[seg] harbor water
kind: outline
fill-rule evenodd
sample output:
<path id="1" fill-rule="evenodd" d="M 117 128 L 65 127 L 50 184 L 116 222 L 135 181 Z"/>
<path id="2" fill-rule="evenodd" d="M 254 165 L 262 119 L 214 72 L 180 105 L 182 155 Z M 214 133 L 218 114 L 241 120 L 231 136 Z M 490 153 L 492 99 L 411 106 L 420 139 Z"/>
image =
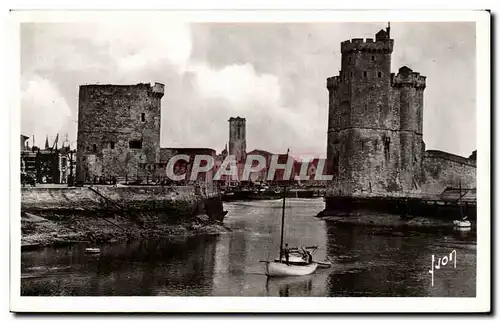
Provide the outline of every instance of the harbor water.
<path id="1" fill-rule="evenodd" d="M 303 296 L 334 297 L 355 296 L 372 297 L 403 296 L 476 297 L 476 237 L 474 229 L 468 232 L 438 228 L 396 230 L 389 228 L 342 224 L 323 220 L 314 216 L 325 207 L 322 199 L 288 199 L 286 208 L 284 241 L 291 247 L 317 245 L 320 249 L 313 255 L 316 260 L 330 259 L 333 264 L 331 268 L 318 270 L 312 275 L 300 277 L 268 278 L 264 272 L 264 264 L 258 261 L 276 259 L 279 251 L 282 200 L 268 200 L 226 203 L 224 207 L 229 212 L 224 222 L 232 231 L 219 236 L 200 236 L 170 240 L 140 240 L 99 245 L 101 253 L 89 254 L 84 251 L 88 245 L 83 244 L 21 252 L 21 295 L 32 296 L 74 295 L 79 296 Z M 434 255 L 434 269 L 429 273 Z M 440 260 L 446 257 L 446 263 Z"/>

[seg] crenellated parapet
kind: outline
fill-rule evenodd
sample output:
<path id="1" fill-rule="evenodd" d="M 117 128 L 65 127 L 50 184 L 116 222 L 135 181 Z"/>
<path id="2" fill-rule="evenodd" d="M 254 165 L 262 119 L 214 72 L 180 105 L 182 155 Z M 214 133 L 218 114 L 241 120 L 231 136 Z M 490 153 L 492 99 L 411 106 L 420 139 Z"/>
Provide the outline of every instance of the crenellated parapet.
<path id="1" fill-rule="evenodd" d="M 394 40 L 390 39 L 378 40 L 375 41 L 371 38 L 365 38 L 367 39 L 359 38 L 348 40 L 341 43 L 341 53 L 360 52 L 377 53 L 381 53 L 390 54 L 393 50 Z"/>
<path id="2" fill-rule="evenodd" d="M 413 72 L 410 68 L 404 66 L 399 69 L 399 73 L 397 75 L 391 74 L 391 85 L 397 88 L 406 87 L 414 87 L 418 89 L 424 89 L 426 86 L 426 77 L 421 75 L 417 72 Z"/>
<path id="3" fill-rule="evenodd" d="M 155 82 L 152 86 L 152 92 L 154 97 L 161 98 L 164 96 L 164 89 L 165 85 L 157 82 Z"/>
<path id="4" fill-rule="evenodd" d="M 340 77 L 338 76 L 335 76 L 327 78 L 327 89 L 330 91 L 334 91 L 334 92 L 338 90 L 338 88 L 340 81 Z"/>

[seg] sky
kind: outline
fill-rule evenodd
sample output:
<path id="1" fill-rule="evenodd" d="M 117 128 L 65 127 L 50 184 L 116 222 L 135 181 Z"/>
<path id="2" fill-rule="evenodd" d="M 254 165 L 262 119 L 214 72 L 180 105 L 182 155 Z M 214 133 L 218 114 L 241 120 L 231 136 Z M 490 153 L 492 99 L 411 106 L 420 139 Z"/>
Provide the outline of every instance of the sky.
<path id="1" fill-rule="evenodd" d="M 326 78 L 337 75 L 340 68 L 340 42 L 354 38 L 374 38 L 376 32 L 386 27 L 386 23 L 268 23 L 210 23 L 198 24 L 162 23 L 154 21 L 150 24 L 118 23 L 87 24 L 79 23 L 22 23 L 21 29 L 21 133 L 35 138 L 35 145 L 43 147 L 47 135 L 51 144 L 58 132 L 62 142 L 66 138 L 76 147 L 79 85 L 88 84 L 132 84 L 158 82 L 165 84 L 165 94 L 162 100 L 161 147 L 208 147 L 220 152 L 229 140 L 228 118 L 239 116 L 247 119 L 247 150 L 260 149 L 283 154 L 289 147 L 292 155 L 307 155 L 322 156 L 326 154 L 328 102 Z M 427 77 L 427 87 L 424 93 L 424 140 L 427 149 L 436 149 L 468 157 L 476 147 L 476 55 L 475 22 L 397 23 L 391 24 L 391 37 L 395 42 L 392 58 L 392 73 L 405 65 Z"/>

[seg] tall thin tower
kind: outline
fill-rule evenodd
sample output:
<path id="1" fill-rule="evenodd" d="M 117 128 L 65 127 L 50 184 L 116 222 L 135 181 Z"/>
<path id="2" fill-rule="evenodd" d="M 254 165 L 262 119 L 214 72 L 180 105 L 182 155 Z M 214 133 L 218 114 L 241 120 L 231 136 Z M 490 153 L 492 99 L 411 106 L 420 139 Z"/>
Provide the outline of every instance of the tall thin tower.
<path id="1" fill-rule="evenodd" d="M 246 154 L 246 118 L 235 117 L 237 118 L 232 117 L 228 120 L 229 124 L 229 155 L 234 155 L 237 162 L 242 161 Z"/>

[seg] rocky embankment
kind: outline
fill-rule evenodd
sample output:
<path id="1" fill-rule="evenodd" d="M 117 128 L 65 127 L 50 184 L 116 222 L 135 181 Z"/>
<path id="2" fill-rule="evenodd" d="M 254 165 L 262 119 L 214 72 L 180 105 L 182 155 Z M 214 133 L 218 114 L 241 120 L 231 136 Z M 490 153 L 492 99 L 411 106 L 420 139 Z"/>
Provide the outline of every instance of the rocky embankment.
<path id="1" fill-rule="evenodd" d="M 203 234 L 207 235 L 220 234 L 230 230 L 221 223 L 210 220 L 207 215 L 198 215 L 180 223 L 172 224 L 164 224 L 148 223 L 152 216 L 140 215 L 133 218 L 125 215 L 101 216 L 92 213 L 84 214 L 80 213 L 72 214 L 51 214 L 47 213 L 35 215 L 25 212 L 21 214 L 21 228 L 22 232 L 21 247 L 25 250 L 49 246 L 83 242 L 91 244 L 110 242 L 127 239 L 162 238 L 171 238 Z"/>
<path id="2" fill-rule="evenodd" d="M 219 234 L 229 231 L 222 223 L 225 213 L 221 200 L 217 198 L 200 197 L 187 187 L 167 190 L 160 187 L 109 187 L 99 188 L 93 187 L 69 188 L 24 188 L 21 192 L 21 244 L 23 250 L 33 248 L 81 242 L 93 244 L 126 239 L 149 238 L 170 238 L 202 234 Z"/>
<path id="3" fill-rule="evenodd" d="M 453 228 L 453 221 L 449 220 L 416 216 L 405 216 L 390 214 L 369 212 L 365 211 L 356 211 L 358 212 L 343 213 L 339 212 L 334 214 L 330 213 L 321 212 L 316 216 L 327 221 L 345 225 L 368 226 L 373 227 L 399 229 L 420 229 L 449 228 Z"/>

